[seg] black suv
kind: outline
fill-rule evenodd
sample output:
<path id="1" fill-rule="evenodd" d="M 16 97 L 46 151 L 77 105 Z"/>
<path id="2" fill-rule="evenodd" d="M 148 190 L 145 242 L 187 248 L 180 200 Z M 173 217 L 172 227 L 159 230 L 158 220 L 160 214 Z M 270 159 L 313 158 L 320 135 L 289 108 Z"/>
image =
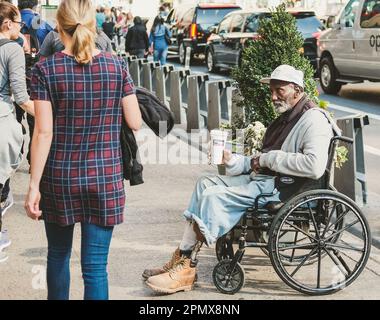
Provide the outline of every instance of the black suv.
<path id="1" fill-rule="evenodd" d="M 207 40 L 210 35 L 210 29 L 216 26 L 228 13 L 242 9 L 238 6 L 233 4 L 197 4 L 199 5 L 185 8 L 173 8 L 165 20 L 166 24 L 172 32 L 172 43 L 169 47 L 169 52 L 174 53 L 179 55 L 180 63 L 185 64 L 186 50 L 189 46 L 191 49 L 191 58 L 195 55 L 205 54 L 205 49 L 207 45 Z"/>
<path id="2" fill-rule="evenodd" d="M 259 20 L 262 18 L 271 18 L 271 13 L 267 11 L 246 11 L 240 10 L 229 14 L 220 22 L 218 26 L 211 29 L 212 33 L 208 41 L 208 45 L 206 51 L 206 63 L 209 71 L 215 72 L 220 68 L 225 68 L 229 69 L 240 65 L 241 57 L 243 49 L 247 45 L 249 40 L 258 40 L 259 38 L 257 31 L 259 26 Z M 314 12 L 310 11 L 289 11 L 296 19 L 297 26 L 304 39 L 303 53 L 310 61 L 315 70 L 317 70 L 317 41 L 321 33 L 325 28 L 320 20 L 316 17 Z"/>

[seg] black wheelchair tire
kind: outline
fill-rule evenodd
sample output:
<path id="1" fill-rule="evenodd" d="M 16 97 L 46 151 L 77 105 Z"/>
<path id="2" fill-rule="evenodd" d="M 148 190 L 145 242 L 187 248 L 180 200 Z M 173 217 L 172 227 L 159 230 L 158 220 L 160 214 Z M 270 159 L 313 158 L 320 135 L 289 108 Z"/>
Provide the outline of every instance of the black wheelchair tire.
<path id="1" fill-rule="evenodd" d="M 269 254 L 272 265 L 279 277 L 290 287 L 304 294 L 315 296 L 331 294 L 340 291 L 352 283 L 362 272 L 369 258 L 371 246 L 371 235 L 368 223 L 365 217 L 356 203 L 346 196 L 336 191 L 324 190 L 314 190 L 303 193 L 289 201 L 277 214 L 272 224 L 269 236 Z M 312 288 L 302 284 L 293 279 L 284 268 L 284 264 L 281 263 L 278 253 L 278 247 L 277 238 L 282 224 L 294 207 L 305 199 L 316 199 L 319 197 L 328 197 L 336 201 L 340 201 L 346 204 L 354 210 L 359 217 L 363 227 L 365 249 L 364 250 L 364 255 L 356 265 L 352 276 L 350 275 L 343 283 L 323 289 Z M 336 244 L 337 239 L 333 240 Z"/>

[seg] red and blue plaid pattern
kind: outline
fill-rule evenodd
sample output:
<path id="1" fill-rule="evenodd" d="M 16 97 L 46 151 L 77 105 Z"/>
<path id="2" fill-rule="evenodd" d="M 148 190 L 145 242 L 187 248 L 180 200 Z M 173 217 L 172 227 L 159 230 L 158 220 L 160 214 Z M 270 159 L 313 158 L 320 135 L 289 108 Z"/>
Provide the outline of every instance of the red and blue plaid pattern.
<path id="1" fill-rule="evenodd" d="M 105 226 L 111 226 L 122 223 L 125 199 L 121 158 L 120 135 L 122 120 L 122 98 L 135 92 L 134 86 L 128 71 L 128 66 L 123 60 L 109 53 L 101 53 L 94 57 L 93 62 L 87 65 L 79 65 L 73 57 L 60 52 L 36 64 L 31 81 L 31 99 L 51 101 L 54 116 L 53 129 L 53 140 L 40 185 L 41 199 L 40 206 L 45 221 L 65 226 L 80 222 L 85 222 Z"/>

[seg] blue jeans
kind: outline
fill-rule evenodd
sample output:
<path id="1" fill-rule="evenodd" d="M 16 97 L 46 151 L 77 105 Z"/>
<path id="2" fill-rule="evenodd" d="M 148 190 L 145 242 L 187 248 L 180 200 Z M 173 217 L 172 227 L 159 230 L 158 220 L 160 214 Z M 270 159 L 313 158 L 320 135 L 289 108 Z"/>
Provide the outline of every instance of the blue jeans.
<path id="1" fill-rule="evenodd" d="M 254 206 L 255 199 L 259 194 L 266 193 L 274 193 L 270 198 L 262 198 L 259 202 L 260 206 L 270 201 L 279 201 L 279 194 L 275 188 L 274 176 L 256 175 L 253 179 L 248 175 L 240 175 L 238 176 L 207 176 L 203 177 L 198 180 L 191 198 L 188 209 L 184 212 L 184 216 L 189 220 L 194 220 L 197 224 L 206 241 L 207 245 L 213 244 L 217 239 L 225 234 L 233 228 L 239 221 L 247 209 Z"/>
<path id="2" fill-rule="evenodd" d="M 168 48 L 164 48 L 166 49 L 155 49 L 154 51 L 154 55 L 153 57 L 155 62 L 160 61 L 161 65 L 166 65 L 167 56 L 168 52 Z"/>
<path id="3" fill-rule="evenodd" d="M 84 280 L 84 300 L 108 300 L 108 277 L 106 269 L 110 244 L 114 227 L 103 227 L 92 224 L 85 223 L 81 223 L 81 258 L 82 276 Z M 69 300 L 70 276 L 70 260 L 72 248 L 74 225 L 63 227 L 56 224 L 45 222 L 45 228 L 48 242 L 47 275 L 48 300 Z"/>

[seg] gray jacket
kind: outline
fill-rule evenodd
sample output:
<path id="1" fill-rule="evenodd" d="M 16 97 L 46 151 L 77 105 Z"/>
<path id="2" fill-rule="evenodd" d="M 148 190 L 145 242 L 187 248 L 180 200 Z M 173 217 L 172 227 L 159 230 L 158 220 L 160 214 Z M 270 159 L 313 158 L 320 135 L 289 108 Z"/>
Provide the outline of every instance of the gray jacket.
<path id="1" fill-rule="evenodd" d="M 25 68 L 25 56 L 23 50 L 20 45 L 15 42 L 10 42 L 0 47 L 0 100 L 9 104 L 12 105 L 12 93 L 16 103 L 20 105 L 28 101 L 29 97 L 27 92 Z M 4 114 L 4 108 L 0 108 L 0 115 Z"/>
<path id="2" fill-rule="evenodd" d="M 26 87 L 25 66 L 25 59 L 23 49 L 15 42 L 11 42 L 0 47 L 0 136 L 0 184 L 4 184 L 7 179 L 9 178 L 13 171 L 17 169 L 22 160 L 22 155 L 21 150 L 23 142 L 22 125 L 16 120 L 15 109 L 12 100 L 12 94 L 16 103 L 23 104 L 29 100 Z"/>
<path id="3" fill-rule="evenodd" d="M 281 174 L 308 178 L 316 180 L 320 178 L 324 173 L 327 165 L 328 157 L 328 149 L 332 136 L 342 134 L 329 113 L 320 108 L 314 108 L 305 112 L 286 138 L 280 150 L 275 150 L 265 153 L 260 156 L 260 166 L 264 167 Z M 239 155 L 234 155 L 226 165 L 226 173 L 229 175 L 238 175 L 250 172 L 250 168 L 251 157 Z"/>

